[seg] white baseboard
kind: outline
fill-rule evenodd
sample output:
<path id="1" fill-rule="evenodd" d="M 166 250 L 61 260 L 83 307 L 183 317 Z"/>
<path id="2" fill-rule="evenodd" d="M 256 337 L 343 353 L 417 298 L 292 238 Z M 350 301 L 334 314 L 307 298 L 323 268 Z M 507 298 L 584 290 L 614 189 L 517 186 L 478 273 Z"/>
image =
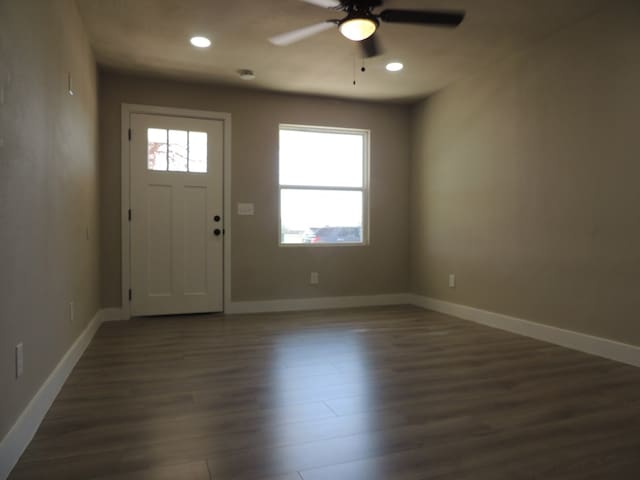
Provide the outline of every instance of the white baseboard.
<path id="1" fill-rule="evenodd" d="M 346 308 L 372 306 L 399 305 L 409 303 L 408 295 L 403 293 L 396 294 L 373 295 L 357 296 L 325 297 L 297 299 L 286 299 L 276 300 L 232 302 L 224 311 L 228 314 L 237 314 L 279 312 Z"/>
<path id="2" fill-rule="evenodd" d="M 544 341 L 565 347 L 613 360 L 640 367 L 640 347 L 612 340 L 564 329 L 463 305 L 447 302 L 409 293 L 409 303 L 426 309 L 435 311 L 503 330 Z"/>
<path id="3" fill-rule="evenodd" d="M 0 443 L 0 479 L 6 479 L 35 434 L 45 416 L 62 387 L 76 364 L 93 338 L 100 325 L 105 321 L 120 319 L 120 309 L 104 309 L 97 312 L 93 318 L 65 354 L 24 410 L 9 432 L 5 436 Z"/>

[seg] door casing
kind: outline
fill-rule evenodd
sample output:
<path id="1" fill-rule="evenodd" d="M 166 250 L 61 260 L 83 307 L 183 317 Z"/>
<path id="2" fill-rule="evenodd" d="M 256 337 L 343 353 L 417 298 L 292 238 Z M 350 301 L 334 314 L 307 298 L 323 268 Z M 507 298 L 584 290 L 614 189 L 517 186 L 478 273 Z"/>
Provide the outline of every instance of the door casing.
<path id="1" fill-rule="evenodd" d="M 223 193 L 225 228 L 225 233 L 223 239 L 223 309 L 226 310 L 231 304 L 231 200 L 231 114 L 227 113 L 144 105 L 123 103 L 121 110 L 121 230 L 121 249 L 122 253 L 121 270 L 121 319 L 126 320 L 131 318 L 129 298 L 129 291 L 131 287 L 131 253 L 130 248 L 131 236 L 129 216 L 129 211 L 131 207 L 130 194 L 131 179 L 130 168 L 131 163 L 129 138 L 130 118 L 132 114 L 150 114 L 203 119 L 219 120 L 223 122 Z"/>

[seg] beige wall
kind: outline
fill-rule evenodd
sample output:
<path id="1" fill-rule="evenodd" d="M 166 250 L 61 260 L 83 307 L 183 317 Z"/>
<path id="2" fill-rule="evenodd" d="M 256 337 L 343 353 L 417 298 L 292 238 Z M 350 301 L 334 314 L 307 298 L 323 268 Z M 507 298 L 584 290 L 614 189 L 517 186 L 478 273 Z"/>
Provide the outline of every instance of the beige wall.
<path id="1" fill-rule="evenodd" d="M 415 293 L 639 345 L 640 341 L 640 137 L 639 121 L 640 109 L 640 4 L 635 1 L 618 2 L 611 13 L 603 12 L 564 29 L 529 52 L 496 65 L 467 80 L 446 89 L 414 108 L 413 134 L 411 246 L 412 263 L 411 286 Z M 457 289 L 448 288 L 448 273 L 457 274 Z"/>
<path id="2" fill-rule="evenodd" d="M 0 5 L 0 82 L 5 83 L 5 104 L 0 106 L 0 136 L 4 142 L 0 152 L 0 438 L 4 436 L 40 386 L 99 308 L 97 140 L 97 100 L 95 63 L 73 1 L 42 2 L 36 0 L 2 1 Z M 14 347 L 19 341 L 24 343 L 24 376 L 15 379 Z M 72 72 L 75 96 L 67 95 L 67 72 Z M 68 304 L 75 301 L 75 322 L 69 322 Z"/>
<path id="3" fill-rule="evenodd" d="M 255 202 L 256 215 L 247 217 L 232 216 L 232 299 L 236 301 L 405 292 L 408 287 L 408 175 L 410 148 L 410 108 L 405 106 L 346 101 L 314 97 L 278 94 L 193 83 L 186 83 L 103 72 L 100 76 L 102 221 L 103 261 L 102 266 L 103 306 L 119 306 L 121 302 L 120 155 L 121 103 L 132 103 L 228 112 L 232 114 L 232 203 L 234 212 L 236 202 Z M 278 248 L 278 123 L 286 123 L 371 129 L 371 245 L 362 247 Z M 309 286 L 310 271 L 320 272 L 320 286 Z M 352 88 L 345 77 L 345 88 Z"/>

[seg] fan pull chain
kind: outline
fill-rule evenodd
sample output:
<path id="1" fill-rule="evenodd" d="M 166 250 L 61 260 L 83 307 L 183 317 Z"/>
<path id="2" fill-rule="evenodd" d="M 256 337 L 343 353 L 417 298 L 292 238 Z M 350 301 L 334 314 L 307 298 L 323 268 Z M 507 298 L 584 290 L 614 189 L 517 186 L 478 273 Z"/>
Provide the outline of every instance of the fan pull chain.
<path id="1" fill-rule="evenodd" d="M 353 64 L 353 85 L 356 86 L 356 67 L 357 57 L 354 53 Z"/>
<path id="2" fill-rule="evenodd" d="M 357 67 L 356 67 L 358 56 L 357 54 L 358 53 L 354 54 L 353 65 L 353 84 L 355 87 L 357 83 L 356 80 L 356 76 L 357 72 L 356 71 Z M 366 72 L 365 62 L 365 58 L 363 56 L 362 60 L 362 64 L 360 70 L 362 73 Z"/>

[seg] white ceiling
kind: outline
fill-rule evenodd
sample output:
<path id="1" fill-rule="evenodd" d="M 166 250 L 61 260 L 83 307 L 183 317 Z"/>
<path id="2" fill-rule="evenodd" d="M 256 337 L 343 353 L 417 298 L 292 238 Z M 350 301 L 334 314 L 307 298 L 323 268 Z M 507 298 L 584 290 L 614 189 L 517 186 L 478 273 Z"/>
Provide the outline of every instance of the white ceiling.
<path id="1" fill-rule="evenodd" d="M 384 8 L 437 9 L 464 9 L 468 15 L 457 30 L 410 25 L 382 24 L 377 35 L 384 49 L 384 55 L 365 61 L 366 73 L 359 72 L 362 63 L 357 45 L 344 38 L 335 28 L 287 47 L 273 46 L 267 39 L 271 36 L 338 16 L 335 12 L 294 0 L 76 0 L 99 62 L 103 66 L 124 70 L 272 90 L 377 100 L 408 101 L 423 97 L 492 63 L 528 48 L 556 31 L 581 19 L 608 2 L 601 0 L 385 0 Z M 191 47 L 189 37 L 198 34 L 208 36 L 214 41 L 212 47 L 202 50 Z M 404 62 L 405 69 L 398 73 L 388 73 L 383 67 L 390 59 Z M 236 70 L 243 68 L 253 69 L 258 77 L 250 82 L 239 80 Z M 354 70 L 357 86 L 353 86 Z"/>

